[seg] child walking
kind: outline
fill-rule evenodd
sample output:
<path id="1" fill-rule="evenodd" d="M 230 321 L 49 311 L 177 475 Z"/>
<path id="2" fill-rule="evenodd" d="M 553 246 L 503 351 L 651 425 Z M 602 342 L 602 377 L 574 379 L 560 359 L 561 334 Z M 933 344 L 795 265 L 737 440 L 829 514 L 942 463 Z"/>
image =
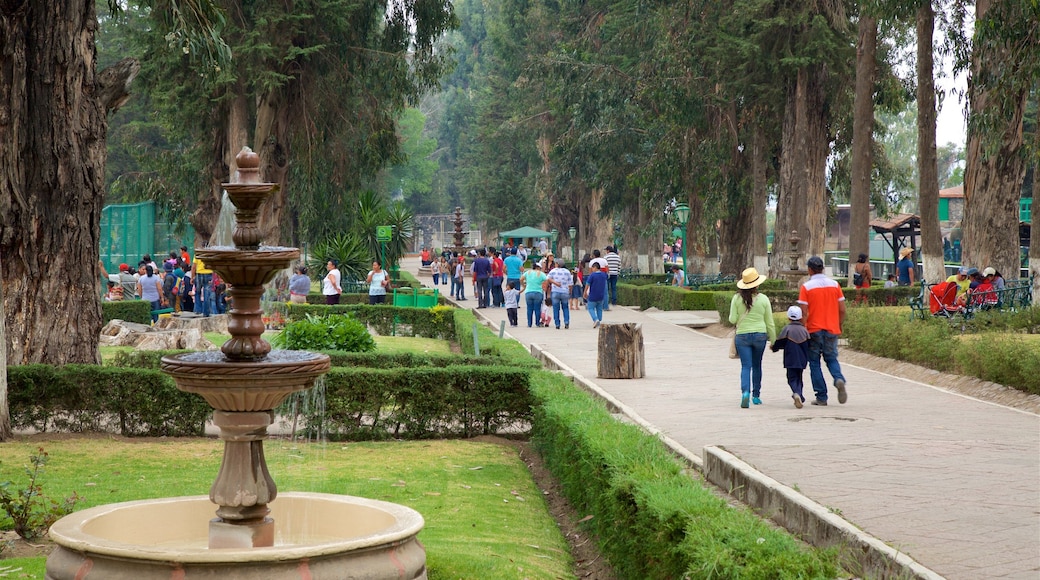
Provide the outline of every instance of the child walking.
<path id="1" fill-rule="evenodd" d="M 791 306 L 787 312 L 789 322 L 781 331 L 771 347 L 772 352 L 784 349 L 784 366 L 786 370 L 787 380 L 792 392 L 793 403 L 796 408 L 802 408 L 805 399 L 803 395 L 803 372 L 807 365 L 808 357 L 808 345 L 810 337 L 802 322 L 802 312 L 800 306 Z"/>
<path id="2" fill-rule="evenodd" d="M 516 281 L 509 281 L 508 288 L 504 293 L 504 303 L 506 310 L 508 319 L 511 327 L 518 327 L 518 309 L 520 292 L 518 291 Z"/>

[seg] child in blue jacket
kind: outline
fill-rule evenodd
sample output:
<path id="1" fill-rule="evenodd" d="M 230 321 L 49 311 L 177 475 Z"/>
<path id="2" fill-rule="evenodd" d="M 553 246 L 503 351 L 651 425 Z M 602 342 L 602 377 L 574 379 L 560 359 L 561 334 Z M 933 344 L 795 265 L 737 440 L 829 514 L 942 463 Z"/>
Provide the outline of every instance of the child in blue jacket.
<path id="1" fill-rule="evenodd" d="M 802 322 L 802 312 L 800 306 L 791 306 L 787 312 L 789 322 L 781 331 L 771 347 L 772 352 L 784 349 L 784 364 L 787 374 L 787 380 L 792 392 L 792 397 L 796 408 L 802 408 L 805 399 L 803 395 L 803 372 L 807 365 L 808 359 L 808 346 L 810 337 Z"/>

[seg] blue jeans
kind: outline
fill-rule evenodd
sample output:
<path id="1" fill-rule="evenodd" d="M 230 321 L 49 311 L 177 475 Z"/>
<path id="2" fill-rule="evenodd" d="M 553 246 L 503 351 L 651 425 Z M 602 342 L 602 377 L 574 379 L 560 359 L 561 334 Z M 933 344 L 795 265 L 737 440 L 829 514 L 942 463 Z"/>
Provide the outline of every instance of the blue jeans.
<path id="1" fill-rule="evenodd" d="M 551 296 L 553 312 L 553 317 L 556 328 L 560 328 L 560 313 L 562 307 L 564 323 L 569 326 L 570 319 L 569 302 L 569 293 L 551 292 Z"/>
<path id="2" fill-rule="evenodd" d="M 595 301 L 589 300 L 587 306 L 587 310 L 590 316 L 594 322 L 602 321 L 603 317 L 603 305 L 602 301 Z"/>
<path id="3" fill-rule="evenodd" d="M 844 379 L 838 359 L 837 343 L 838 335 L 823 330 L 811 333 L 808 348 L 808 362 L 812 386 L 817 400 L 828 401 L 828 389 L 821 365 L 821 355 L 833 380 Z"/>
<path id="4" fill-rule="evenodd" d="M 194 312 L 205 316 L 209 316 L 216 312 L 215 303 L 215 299 L 212 282 L 212 274 L 197 274 L 195 282 Z"/>
<path id="5" fill-rule="evenodd" d="M 488 307 L 490 304 L 490 278 L 478 278 L 476 280 L 476 286 L 475 291 L 478 302 L 478 307 Z"/>
<path id="6" fill-rule="evenodd" d="M 760 396 L 762 381 L 762 361 L 767 338 L 766 333 L 743 333 L 735 335 L 735 346 L 741 362 L 741 393 L 751 393 L 755 398 Z"/>
<path id="7" fill-rule="evenodd" d="M 504 306 L 504 294 L 502 286 L 503 281 L 503 277 L 496 277 L 494 276 L 490 278 L 490 286 L 492 302 L 492 306 L 496 307 L 500 307 Z"/>
<path id="8" fill-rule="evenodd" d="M 616 305 L 617 303 L 617 285 L 619 277 L 618 275 L 608 275 L 608 283 L 610 303 Z M 609 308 L 605 306 L 604 310 L 609 310 Z"/>
<path id="9" fill-rule="evenodd" d="M 527 323 L 528 327 L 535 325 L 540 326 L 541 308 L 544 298 L 543 292 L 527 292 L 524 294 L 527 307 Z"/>

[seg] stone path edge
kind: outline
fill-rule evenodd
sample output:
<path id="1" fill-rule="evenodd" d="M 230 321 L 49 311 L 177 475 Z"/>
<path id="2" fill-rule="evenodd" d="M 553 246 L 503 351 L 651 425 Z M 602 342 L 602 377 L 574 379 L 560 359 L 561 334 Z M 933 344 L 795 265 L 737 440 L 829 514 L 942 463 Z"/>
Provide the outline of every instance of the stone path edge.
<path id="1" fill-rule="evenodd" d="M 611 412 L 623 415 L 648 433 L 659 438 L 671 451 L 704 476 L 707 481 L 751 508 L 762 517 L 766 518 L 812 545 L 819 547 L 846 546 L 841 552 L 842 558 L 851 558 L 860 569 L 858 573 L 878 578 L 912 578 L 920 580 L 944 580 L 942 576 L 862 530 L 791 488 L 767 476 L 720 447 L 705 446 L 703 459 L 663 433 L 637 413 L 538 345 L 532 344 L 529 351 L 548 369 L 559 371 L 572 379 L 577 386 L 604 402 Z M 495 331 L 493 322 L 478 314 L 486 326 Z M 502 335 L 515 340 L 508 332 Z"/>

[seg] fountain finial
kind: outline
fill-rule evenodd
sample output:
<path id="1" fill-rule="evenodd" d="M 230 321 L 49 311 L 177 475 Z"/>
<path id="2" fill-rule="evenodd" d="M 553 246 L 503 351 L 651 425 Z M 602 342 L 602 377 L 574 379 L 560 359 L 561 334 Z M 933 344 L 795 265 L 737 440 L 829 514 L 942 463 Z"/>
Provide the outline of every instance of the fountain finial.
<path id="1" fill-rule="evenodd" d="M 256 184 L 260 183 L 259 170 L 260 160 L 259 155 L 254 152 L 250 147 L 244 146 L 240 152 L 235 156 L 235 161 L 238 168 L 235 177 L 235 183 L 244 184 Z"/>

